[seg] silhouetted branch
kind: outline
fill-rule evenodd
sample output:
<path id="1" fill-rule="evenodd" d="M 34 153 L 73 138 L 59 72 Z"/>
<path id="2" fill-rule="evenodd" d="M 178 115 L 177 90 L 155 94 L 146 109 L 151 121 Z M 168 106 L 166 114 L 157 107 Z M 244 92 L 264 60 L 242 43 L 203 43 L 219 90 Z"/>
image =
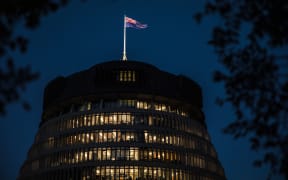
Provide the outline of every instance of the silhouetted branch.
<path id="1" fill-rule="evenodd" d="M 224 0 L 220 1 L 216 0 L 207 3 L 203 10 L 195 15 L 195 21 L 200 22 L 207 15 L 218 15 L 222 21 L 222 25 L 214 27 L 212 34 L 212 38 L 209 42 L 215 49 L 215 51 L 219 58 L 219 62 L 225 67 L 226 72 L 216 71 L 213 79 L 217 82 L 223 82 L 225 87 L 226 97 L 216 99 L 218 104 L 230 103 L 234 107 L 235 113 L 237 119 L 224 128 L 224 132 L 232 135 L 236 138 L 249 137 L 252 150 L 262 150 L 266 152 L 262 160 L 255 160 L 254 165 L 258 167 L 269 163 L 271 172 L 268 177 L 275 173 L 283 175 L 288 179 L 287 163 L 288 161 L 288 142 L 287 138 L 288 134 L 287 124 L 288 102 L 288 93 L 287 66 L 283 65 L 283 62 L 287 62 L 288 52 L 278 50 L 277 48 L 287 47 L 288 41 L 288 22 L 286 17 L 288 14 L 288 2 L 284 0 L 268 1 L 254 0 L 256 1 L 244 0 L 234 1 Z"/>
<path id="2" fill-rule="evenodd" d="M 29 29 L 33 29 L 37 28 L 40 24 L 41 18 L 57 10 L 61 7 L 65 6 L 69 0 L 24 0 L 10 0 L 8 1 L 0 1 L 0 116 L 5 115 L 6 111 L 6 105 L 12 102 L 21 100 L 24 109 L 29 111 L 30 106 L 27 102 L 21 99 L 21 92 L 25 90 L 26 84 L 38 78 L 39 75 L 40 74 L 32 71 L 29 65 L 19 67 L 14 64 L 14 60 L 12 54 L 13 52 L 18 51 L 22 53 L 26 53 L 28 46 L 28 38 L 23 36 L 24 35 L 15 34 L 15 28 L 17 24 L 23 23 L 25 28 Z"/>

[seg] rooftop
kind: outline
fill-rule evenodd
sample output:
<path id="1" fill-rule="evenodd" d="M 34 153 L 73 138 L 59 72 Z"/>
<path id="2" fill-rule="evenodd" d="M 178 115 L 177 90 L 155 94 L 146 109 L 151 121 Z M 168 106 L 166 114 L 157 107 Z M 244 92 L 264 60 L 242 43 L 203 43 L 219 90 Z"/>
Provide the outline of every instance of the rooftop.
<path id="1" fill-rule="evenodd" d="M 66 77 L 60 76 L 51 81 L 45 88 L 43 108 L 46 109 L 47 107 L 56 105 L 72 98 L 81 97 L 91 97 L 100 98 L 104 96 L 109 97 L 113 96 L 118 96 L 122 94 L 142 94 L 151 95 L 157 97 L 165 97 L 184 102 L 188 104 L 202 108 L 202 96 L 201 89 L 197 83 L 190 79 L 182 75 L 176 75 L 163 71 L 152 65 L 137 61 L 121 61 L 117 60 L 117 61 L 104 62 L 93 66 L 89 69 L 78 72 Z"/>

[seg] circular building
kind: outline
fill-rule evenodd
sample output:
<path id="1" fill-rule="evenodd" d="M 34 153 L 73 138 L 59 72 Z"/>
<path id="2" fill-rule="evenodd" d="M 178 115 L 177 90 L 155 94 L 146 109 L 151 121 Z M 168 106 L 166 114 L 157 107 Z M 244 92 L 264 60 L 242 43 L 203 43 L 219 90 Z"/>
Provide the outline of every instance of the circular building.
<path id="1" fill-rule="evenodd" d="M 23 180 L 29 179 L 54 180 L 62 179 L 101 180 L 208 180 L 226 180 L 224 171 L 219 161 L 215 150 L 209 138 L 202 109 L 202 99 L 201 88 L 193 81 L 183 75 L 175 75 L 162 71 L 155 67 L 145 63 L 133 61 L 112 61 L 95 65 L 89 69 L 71 75 L 67 77 L 59 77 L 51 81 L 45 88 L 42 119 L 33 144 L 28 153 L 28 157 L 21 168 L 18 179 Z"/>

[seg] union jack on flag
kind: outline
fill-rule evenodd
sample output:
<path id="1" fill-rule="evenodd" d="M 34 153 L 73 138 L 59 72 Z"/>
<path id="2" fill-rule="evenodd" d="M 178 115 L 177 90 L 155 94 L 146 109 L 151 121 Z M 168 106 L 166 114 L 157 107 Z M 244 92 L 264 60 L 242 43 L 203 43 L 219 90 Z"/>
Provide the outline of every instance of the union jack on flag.
<path id="1" fill-rule="evenodd" d="M 143 24 L 131 18 L 127 17 L 125 17 L 125 20 L 126 28 L 131 28 L 129 27 L 139 29 L 144 29 L 148 27 L 147 24 Z"/>

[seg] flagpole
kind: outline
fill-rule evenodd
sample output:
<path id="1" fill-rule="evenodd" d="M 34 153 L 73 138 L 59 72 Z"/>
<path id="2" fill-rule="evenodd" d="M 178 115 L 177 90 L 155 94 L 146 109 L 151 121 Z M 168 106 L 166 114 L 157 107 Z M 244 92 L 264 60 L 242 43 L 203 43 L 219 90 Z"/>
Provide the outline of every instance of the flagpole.
<path id="1" fill-rule="evenodd" d="M 123 61 L 127 61 L 126 50 L 126 22 L 125 21 L 126 15 L 124 15 L 124 27 L 123 31 L 124 35 L 124 39 L 123 46 L 124 44 L 123 51 L 123 55 L 122 59 Z"/>

